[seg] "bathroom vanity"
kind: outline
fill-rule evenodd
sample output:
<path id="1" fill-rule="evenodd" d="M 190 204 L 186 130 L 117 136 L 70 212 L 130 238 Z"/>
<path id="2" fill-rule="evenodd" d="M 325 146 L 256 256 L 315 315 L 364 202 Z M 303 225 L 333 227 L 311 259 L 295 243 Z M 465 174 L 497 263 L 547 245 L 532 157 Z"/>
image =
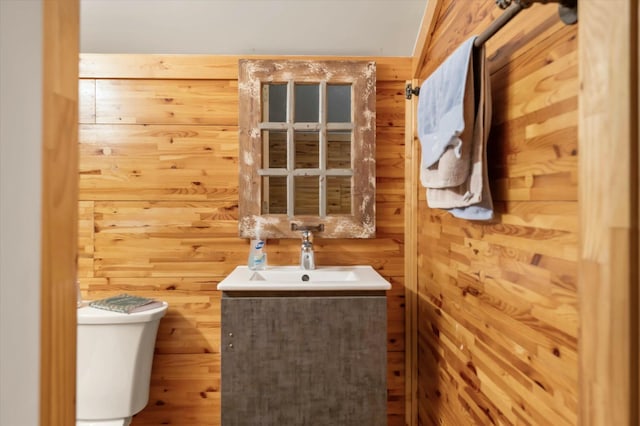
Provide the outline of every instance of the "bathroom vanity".
<path id="1" fill-rule="evenodd" d="M 343 268 L 321 268 L 310 271 L 286 267 L 254 272 L 240 266 L 217 286 L 222 292 L 222 373 L 222 422 L 223 426 L 238 425 L 386 425 L 386 291 L 391 285 L 368 266 Z"/>

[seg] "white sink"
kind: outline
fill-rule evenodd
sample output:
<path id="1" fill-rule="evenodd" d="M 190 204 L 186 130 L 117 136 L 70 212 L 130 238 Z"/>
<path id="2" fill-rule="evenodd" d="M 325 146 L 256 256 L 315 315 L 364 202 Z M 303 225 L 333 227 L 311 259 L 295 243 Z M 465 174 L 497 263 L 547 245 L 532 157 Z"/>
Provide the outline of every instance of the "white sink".
<path id="1" fill-rule="evenodd" d="M 238 266 L 224 279 L 218 284 L 217 289 L 224 291 L 314 291 L 322 290 L 341 291 L 365 290 L 370 291 L 379 291 L 391 289 L 391 285 L 370 266 L 359 265 L 357 266 L 327 266 L 319 267 L 313 270 L 304 270 L 297 266 L 272 266 L 264 270 L 256 271 L 249 270 L 247 266 Z"/>

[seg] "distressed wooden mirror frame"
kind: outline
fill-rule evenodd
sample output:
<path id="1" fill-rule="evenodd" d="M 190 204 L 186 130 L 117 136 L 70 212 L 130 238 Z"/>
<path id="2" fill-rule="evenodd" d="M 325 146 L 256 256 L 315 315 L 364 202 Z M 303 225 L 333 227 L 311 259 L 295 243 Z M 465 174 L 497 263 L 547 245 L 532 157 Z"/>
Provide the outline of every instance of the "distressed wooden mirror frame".
<path id="1" fill-rule="evenodd" d="M 317 234 L 324 238 L 375 238 L 375 115 L 376 63 L 364 61 L 257 60 L 239 60 L 239 236 L 245 238 L 299 238 L 301 232 L 292 230 L 292 224 L 307 226 L 323 225 L 324 230 Z M 303 84 L 342 84 L 351 86 L 351 168 L 352 172 L 351 195 L 351 214 L 298 215 L 292 214 L 262 214 L 262 177 L 267 172 L 263 168 L 263 151 L 262 130 L 269 127 L 269 123 L 262 123 L 263 85 L 272 83 Z M 326 123 L 326 101 L 320 105 L 320 123 L 295 123 L 291 113 L 287 114 L 286 123 L 282 123 L 282 129 L 292 133 L 296 130 L 318 130 L 325 139 L 327 129 L 331 131 L 331 125 Z M 311 176 L 319 176 L 320 182 L 327 181 L 321 169 Z M 293 161 L 288 161 L 286 173 L 292 174 Z M 321 164 L 326 163 L 326 152 L 320 152 Z"/>

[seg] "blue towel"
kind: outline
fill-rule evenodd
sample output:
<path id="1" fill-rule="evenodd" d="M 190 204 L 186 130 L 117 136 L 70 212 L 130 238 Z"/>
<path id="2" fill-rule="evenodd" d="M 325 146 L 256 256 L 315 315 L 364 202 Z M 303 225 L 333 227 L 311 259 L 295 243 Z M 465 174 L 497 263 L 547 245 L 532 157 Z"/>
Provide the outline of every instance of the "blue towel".
<path id="1" fill-rule="evenodd" d="M 418 104 L 418 136 L 421 142 L 422 150 L 420 174 L 423 186 L 434 188 L 456 186 L 464 182 L 468 176 L 474 116 L 473 75 L 470 71 L 471 59 L 475 37 L 471 37 L 455 50 L 422 84 Z"/>
<path id="2" fill-rule="evenodd" d="M 486 149 L 492 114 L 489 76 L 486 66 L 484 47 L 475 52 L 473 44 L 475 36 L 466 41 L 426 80 L 421 88 L 418 106 L 418 134 L 422 147 L 421 182 L 427 189 L 427 201 L 430 207 L 446 209 L 457 217 L 474 220 L 490 220 L 493 216 L 493 206 L 488 179 Z M 474 52 L 479 62 L 474 63 Z M 474 81 L 481 84 L 474 88 Z"/>

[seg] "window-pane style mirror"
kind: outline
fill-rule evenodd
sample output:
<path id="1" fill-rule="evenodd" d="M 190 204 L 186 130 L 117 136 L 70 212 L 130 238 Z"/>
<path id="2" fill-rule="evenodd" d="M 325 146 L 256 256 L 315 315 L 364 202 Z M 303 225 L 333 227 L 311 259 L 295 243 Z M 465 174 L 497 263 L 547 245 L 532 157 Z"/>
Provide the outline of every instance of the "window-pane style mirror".
<path id="1" fill-rule="evenodd" d="M 294 161 L 294 169 L 307 169 L 312 168 L 316 169 L 320 167 L 320 163 L 319 158 L 320 154 L 319 150 L 320 138 L 319 132 L 311 131 L 294 131 L 294 144 L 295 148 Z"/>
<path id="2" fill-rule="evenodd" d="M 331 177 L 327 177 L 327 214 L 351 214 L 352 210 L 351 201 L 351 178 L 346 176 L 335 176 Z"/>
<path id="3" fill-rule="evenodd" d="M 263 108 L 263 115 L 262 120 L 266 122 L 286 122 L 286 116 L 287 88 L 287 84 L 282 83 L 278 84 L 267 84 L 263 86 L 263 97 L 267 106 L 266 108 Z"/>
<path id="4" fill-rule="evenodd" d="M 336 168 L 347 169 L 351 167 L 351 147 L 352 135 L 351 131 L 327 131 L 327 168 L 332 169 Z"/>
<path id="5" fill-rule="evenodd" d="M 287 132 L 282 130 L 263 130 L 262 134 L 263 136 L 263 144 L 266 149 L 263 153 L 263 168 L 267 169 L 286 168 L 287 166 Z"/>
<path id="6" fill-rule="evenodd" d="M 330 123 L 346 123 L 352 121 L 351 110 L 351 87 L 348 85 L 327 84 L 327 121 Z"/>
<path id="7" fill-rule="evenodd" d="M 262 180 L 262 188 L 263 192 L 262 197 L 263 201 L 262 214 L 286 214 L 287 210 L 287 190 L 286 177 L 282 176 L 264 176 Z"/>
<path id="8" fill-rule="evenodd" d="M 319 178 L 316 176 L 294 176 L 294 215 L 310 215 L 319 216 Z"/>
<path id="9" fill-rule="evenodd" d="M 370 62 L 348 61 L 295 61 L 241 60 L 239 79 L 239 117 L 240 157 L 239 232 L 242 237 L 253 237 L 259 234 L 263 238 L 299 237 L 298 233 L 291 230 L 291 224 L 306 225 L 324 224 L 324 231 L 320 236 L 327 238 L 370 238 L 375 236 L 375 64 Z"/>
<path id="10" fill-rule="evenodd" d="M 311 122 L 315 123 L 320 121 L 319 118 L 319 84 L 302 84 L 294 83 L 295 90 L 293 99 L 292 100 L 295 106 L 295 110 L 294 121 L 299 123 L 306 122 Z"/>

